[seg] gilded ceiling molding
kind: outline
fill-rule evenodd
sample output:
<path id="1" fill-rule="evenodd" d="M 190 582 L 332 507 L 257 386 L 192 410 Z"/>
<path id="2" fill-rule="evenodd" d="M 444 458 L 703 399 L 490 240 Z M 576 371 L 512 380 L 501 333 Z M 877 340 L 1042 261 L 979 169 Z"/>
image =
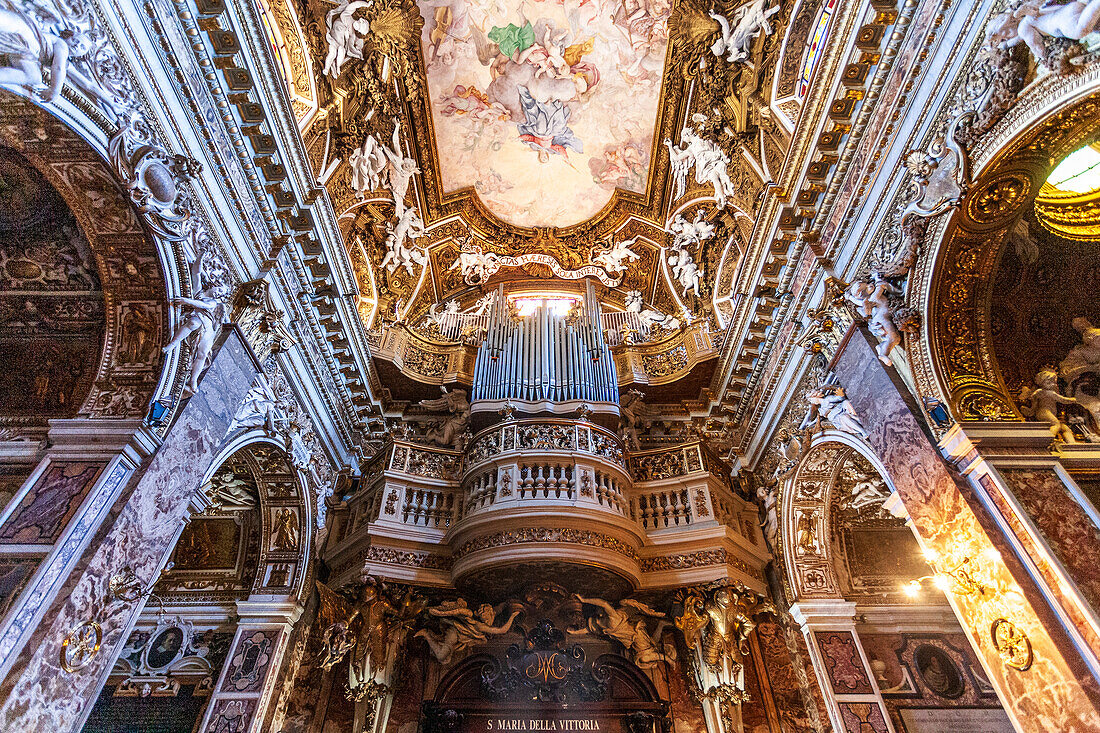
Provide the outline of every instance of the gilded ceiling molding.
<path id="1" fill-rule="evenodd" d="M 776 222 L 776 229 L 757 228 L 754 241 L 762 235 L 772 240 L 765 246 L 749 247 L 751 260 L 742 272 L 750 278 L 759 278 L 755 285 L 734 283 L 735 288 L 766 293 L 743 317 L 749 320 L 750 349 L 732 350 L 739 358 L 727 361 L 729 372 L 723 399 L 733 403 L 733 420 L 738 423 L 743 449 L 764 416 L 764 410 L 776 388 L 774 380 L 789 364 L 795 332 L 773 327 L 765 334 L 764 327 L 798 313 L 814 290 L 815 257 L 822 254 L 816 231 L 806 231 L 827 210 L 852 155 L 861 142 L 875 106 L 862 103 L 879 92 L 898 59 L 898 50 L 919 10 L 922 23 L 931 23 L 938 14 L 908 2 L 899 9 L 895 3 L 875 1 L 870 8 L 859 7 L 845 13 L 842 6 L 831 22 L 829 47 L 814 77 L 819 80 L 836 73 L 841 78 L 837 88 L 815 82 L 805 100 L 801 120 L 813 119 L 813 112 L 818 110 L 820 123 L 799 125 L 792 136 L 792 149 L 799 153 L 785 169 L 773 198 L 766 198 L 758 218 Z"/>

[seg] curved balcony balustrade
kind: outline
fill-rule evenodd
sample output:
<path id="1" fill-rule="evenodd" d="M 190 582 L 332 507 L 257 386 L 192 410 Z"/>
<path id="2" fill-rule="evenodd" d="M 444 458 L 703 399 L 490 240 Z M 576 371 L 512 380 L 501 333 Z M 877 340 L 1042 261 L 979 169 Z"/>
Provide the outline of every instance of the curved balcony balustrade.
<path id="1" fill-rule="evenodd" d="M 755 507 L 730 491 L 728 467 L 699 442 L 628 454 L 617 436 L 599 425 L 580 419 L 532 418 L 506 420 L 476 433 L 464 453 L 396 438 L 364 468 L 361 488 L 334 512 L 333 567 L 350 574 L 366 560 L 368 572 L 434 584 L 504 583 L 517 567 L 580 565 L 601 569 L 633 587 L 654 587 L 730 577 L 759 585 L 767 555 L 758 532 Z"/>

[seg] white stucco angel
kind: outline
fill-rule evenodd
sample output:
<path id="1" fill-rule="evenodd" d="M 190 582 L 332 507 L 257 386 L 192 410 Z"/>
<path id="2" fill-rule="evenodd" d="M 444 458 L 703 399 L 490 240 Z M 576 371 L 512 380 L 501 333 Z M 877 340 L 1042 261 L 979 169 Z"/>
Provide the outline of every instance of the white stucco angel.
<path id="1" fill-rule="evenodd" d="M 59 95 L 65 79 L 68 59 L 68 47 L 61 39 L 47 35 L 31 17 L 18 9 L 0 8 L 0 85 L 17 87 L 25 90 L 45 102 L 54 102 Z M 43 76 L 43 69 L 50 70 L 50 82 L 46 83 Z"/>
<path id="2" fill-rule="evenodd" d="M 708 240 L 714 236 L 715 228 L 713 224 L 704 219 L 704 214 L 703 210 L 698 210 L 694 218 L 689 221 L 682 215 L 677 215 L 669 224 L 666 230 L 673 238 L 672 247 L 677 249 L 696 245 Z"/>
<path id="3" fill-rule="evenodd" d="M 674 200 L 679 200 L 687 191 L 687 176 L 693 167 L 696 182 L 702 185 L 711 185 L 718 209 L 725 208 L 729 198 L 737 193 L 728 173 L 729 158 L 716 144 L 699 136 L 691 125 L 687 125 L 681 130 L 680 145 L 674 146 L 671 139 L 666 138 L 664 142 L 669 151 L 671 172 L 675 182 Z M 698 115 L 694 115 L 692 119 L 697 121 Z"/>
<path id="4" fill-rule="evenodd" d="M 600 598 L 586 598 L 574 593 L 573 598 L 580 603 L 597 609 L 596 614 L 587 618 L 585 627 L 578 629 L 570 629 L 570 633 L 588 633 L 613 639 L 630 652 L 636 665 L 643 669 L 651 668 L 664 661 L 672 662 L 676 660 L 675 647 L 671 644 L 659 646 L 664 630 L 669 624 L 664 614 L 639 601 L 624 598 L 617 608 Z M 654 632 L 649 634 L 646 617 L 658 619 Z"/>
<path id="5" fill-rule="evenodd" d="M 629 239 L 610 243 L 608 249 L 600 252 L 592 259 L 593 263 L 600 266 L 610 275 L 614 275 L 626 271 L 626 261 L 636 261 L 640 259 L 640 255 L 630 248 L 637 242 L 638 236 Z"/>
<path id="6" fill-rule="evenodd" d="M 686 260 L 679 266 L 679 275 L 677 279 L 682 289 L 682 294 L 685 298 L 689 292 L 693 292 L 696 297 L 700 297 L 700 291 L 699 286 L 702 275 L 702 271 L 694 261 L 688 256 Z"/>
<path id="7" fill-rule="evenodd" d="M 388 159 L 384 148 L 373 134 L 368 134 L 360 147 L 353 150 L 348 159 L 351 176 L 351 186 L 357 193 L 357 197 L 361 197 L 364 193 L 381 189 L 387 165 Z"/>
<path id="8" fill-rule="evenodd" d="M 459 303 L 455 300 L 451 299 L 440 308 L 440 304 L 436 303 L 430 306 L 428 315 L 425 316 L 425 324 L 433 324 L 442 328 L 459 315 L 460 309 Z"/>
<path id="9" fill-rule="evenodd" d="M 355 13 L 370 6 L 370 0 L 345 0 L 328 12 L 326 16 L 326 37 L 328 48 L 323 74 L 335 78 L 339 76 L 345 63 L 350 59 L 362 59 L 365 38 L 371 28 L 366 18 L 356 18 Z"/>
<path id="10" fill-rule="evenodd" d="M 1079 41 L 1100 28 L 1100 0 L 1073 0 L 1063 3 L 1047 0 L 1027 0 L 1014 10 L 1000 14 L 991 21 L 987 31 L 987 45 L 1005 48 L 1024 42 L 1037 60 L 1045 65 L 1048 59 L 1044 38 L 1057 38 Z"/>
<path id="11" fill-rule="evenodd" d="M 728 21 L 724 16 L 713 12 L 708 13 L 719 25 L 719 36 L 710 48 L 711 52 L 718 57 L 725 55 L 728 62 L 733 63 L 747 59 L 750 55 L 752 43 L 762 31 L 768 36 L 775 31 L 767 19 L 779 12 L 781 6 L 766 8 L 767 0 L 755 0 L 738 8 Z"/>
<path id="12" fill-rule="evenodd" d="M 448 270 L 459 268 L 465 283 L 472 285 L 483 284 L 498 268 L 497 263 L 499 259 L 496 254 L 484 251 L 478 246 L 467 243 L 462 244 L 459 256 Z"/>
<path id="13" fill-rule="evenodd" d="M 856 310 L 858 315 L 865 319 L 869 328 L 879 341 L 876 351 L 880 360 L 887 366 L 893 365 L 889 355 L 893 348 L 902 342 L 901 334 L 892 320 L 889 299 L 890 295 L 902 295 L 901 290 L 889 282 L 880 270 L 871 271 L 869 278 L 855 281 L 844 291 L 844 297 Z"/>
<path id="14" fill-rule="evenodd" d="M 127 105 L 121 104 L 114 94 L 80 66 L 89 60 L 96 47 L 95 41 L 87 30 L 47 9 L 43 4 L 37 4 L 32 9 L 25 4 L 7 4 L 0 8 L 0 86 L 21 88 L 43 102 L 55 102 L 66 81 L 93 100 L 112 121 L 119 121 Z M 42 75 L 47 69 L 49 73 L 48 84 Z"/>
<path id="15" fill-rule="evenodd" d="M 201 275 L 204 253 L 199 252 L 190 266 L 192 284 L 194 295 L 190 297 L 176 297 L 171 300 L 172 304 L 186 308 L 185 315 L 173 338 L 162 350 L 167 353 L 180 346 L 184 340 L 193 334 L 197 335 L 191 346 L 191 370 L 189 378 L 183 389 L 186 394 L 197 393 L 199 380 L 205 370 L 209 365 L 215 340 L 222 324 L 223 303 L 219 297 L 220 288 L 213 284 L 201 287 Z"/>
<path id="16" fill-rule="evenodd" d="M 680 320 L 674 316 L 664 314 L 656 310 L 644 308 L 644 303 L 641 292 L 637 290 L 632 290 L 627 293 L 625 301 L 625 311 L 632 313 L 636 313 L 644 326 L 649 329 L 655 326 L 668 330 L 674 330 L 680 327 Z"/>
<path id="17" fill-rule="evenodd" d="M 410 243 L 425 234 L 424 224 L 415 209 L 410 208 L 401 213 L 396 223 L 387 224 L 388 234 L 385 241 L 386 254 L 381 263 L 390 273 L 403 266 L 411 277 L 414 273 L 413 264 L 427 267 L 427 255 L 421 248 Z"/>
<path id="18" fill-rule="evenodd" d="M 808 430 L 812 433 L 821 429 L 821 420 L 826 420 L 838 430 L 866 439 L 869 435 L 860 421 L 854 408 L 849 401 L 843 388 L 835 383 L 810 390 L 805 397 L 811 406 L 799 427 L 800 430 Z"/>
<path id="19" fill-rule="evenodd" d="M 280 425 L 286 422 L 286 415 L 279 406 L 264 375 L 259 375 L 255 382 L 246 395 L 227 432 L 231 433 L 238 429 L 262 428 L 270 435 L 275 435 Z"/>
<path id="20" fill-rule="evenodd" d="M 405 201 L 412 177 L 420 171 L 414 158 L 404 156 L 401 145 L 400 136 L 400 120 L 394 118 L 394 129 L 390 147 L 382 147 L 387 159 L 386 177 L 394 202 L 396 215 L 400 217 L 404 213 L 406 206 Z"/>
<path id="21" fill-rule="evenodd" d="M 438 618 L 444 629 L 441 634 L 425 629 L 418 631 L 414 636 L 425 640 L 432 653 L 442 666 L 449 664 L 455 655 L 476 644 L 485 643 L 490 635 L 501 635 L 507 633 L 521 610 L 514 610 L 506 621 L 498 627 L 494 625 L 498 612 L 490 604 L 481 604 L 476 613 L 469 608 L 465 600 L 460 598 L 453 601 L 445 601 L 438 606 L 427 609 L 428 614 Z"/>

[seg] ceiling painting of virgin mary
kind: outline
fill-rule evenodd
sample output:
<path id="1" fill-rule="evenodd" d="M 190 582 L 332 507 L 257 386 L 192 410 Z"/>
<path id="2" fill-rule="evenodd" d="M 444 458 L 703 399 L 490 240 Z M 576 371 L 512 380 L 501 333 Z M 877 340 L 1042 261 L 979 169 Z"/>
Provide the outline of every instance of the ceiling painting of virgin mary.
<path id="1" fill-rule="evenodd" d="M 443 185 L 447 193 L 472 186 L 486 206 L 503 220 L 521 226 L 566 226 L 584 221 L 598 212 L 610 199 L 615 188 L 644 193 L 650 164 L 668 36 L 667 23 L 672 5 L 665 0 L 419 0 L 423 20 L 422 43 Z"/>

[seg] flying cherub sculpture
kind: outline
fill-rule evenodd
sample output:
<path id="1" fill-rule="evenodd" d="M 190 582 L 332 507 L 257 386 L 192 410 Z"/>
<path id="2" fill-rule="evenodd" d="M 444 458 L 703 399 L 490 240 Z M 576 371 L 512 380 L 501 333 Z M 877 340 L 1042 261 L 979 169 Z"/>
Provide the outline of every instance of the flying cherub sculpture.
<path id="1" fill-rule="evenodd" d="M 750 55 L 751 46 L 762 30 L 767 36 L 775 32 L 768 19 L 780 11 L 779 4 L 765 10 L 766 0 L 755 0 L 738 8 L 731 16 L 732 23 L 723 16 L 713 12 L 708 13 L 719 25 L 719 36 L 711 46 L 710 51 L 717 56 L 727 55 L 726 62 L 735 63 L 747 59 Z"/>
<path id="2" fill-rule="evenodd" d="M 447 666 L 455 655 L 474 645 L 486 642 L 490 635 L 503 635 L 510 630 L 514 621 L 522 611 L 514 610 L 505 622 L 499 626 L 494 626 L 499 611 L 489 604 L 482 604 L 476 612 L 469 608 L 465 600 L 461 598 L 453 601 L 445 601 L 437 607 L 427 609 L 428 614 L 439 619 L 444 628 L 441 634 L 425 629 L 416 632 L 415 637 L 424 638 L 432 653 L 441 665 Z"/>
<path id="3" fill-rule="evenodd" d="M 343 65 L 350 59 L 362 59 L 365 39 L 370 30 L 369 22 L 363 18 L 355 18 L 355 13 L 370 6 L 369 0 L 344 0 L 339 5 L 328 12 L 326 16 L 326 39 L 328 43 L 328 50 L 323 69 L 325 75 L 335 78 L 340 75 Z"/>
<path id="4" fill-rule="evenodd" d="M 617 608 L 606 601 L 598 598 L 586 598 L 574 593 L 573 598 L 582 604 L 597 608 L 598 612 L 587 619 L 585 627 L 581 629 L 570 629 L 570 633 L 588 633 L 614 639 L 632 653 L 634 663 L 641 669 L 656 667 L 659 662 L 673 662 L 676 658 L 674 645 L 664 645 L 663 651 L 658 645 L 665 629 L 669 623 L 664 614 L 641 602 L 630 599 L 623 600 Z M 652 634 L 648 631 L 646 617 L 659 619 Z"/>
<path id="5" fill-rule="evenodd" d="M 1079 42 L 1088 35 L 1100 29 L 1100 0 L 1072 0 L 1063 4 L 1049 0 L 1027 0 L 1014 10 L 1000 14 L 991 21 L 987 33 L 987 45 L 1008 48 L 1022 41 L 1028 46 L 1037 61 L 1045 65 L 1049 62 L 1044 38 L 1059 38 Z"/>
<path id="6" fill-rule="evenodd" d="M 808 430 L 809 435 L 821 430 L 821 421 L 826 420 L 838 430 L 867 439 L 868 433 L 860 421 L 843 388 L 837 384 L 829 384 L 810 390 L 805 396 L 810 406 L 798 430 Z"/>
<path id="7" fill-rule="evenodd" d="M 603 268 L 608 274 L 613 275 L 626 271 L 626 261 L 639 261 L 640 255 L 630 248 L 637 242 L 638 236 L 626 240 L 610 243 L 608 249 L 600 252 L 592 259 L 593 263 Z"/>
<path id="8" fill-rule="evenodd" d="M 431 441 L 440 445 L 461 450 L 464 435 L 470 419 L 470 404 L 467 398 L 467 392 L 462 389 L 455 389 L 448 391 L 446 387 L 440 387 L 444 396 L 433 400 L 421 400 L 419 406 L 435 411 L 444 411 L 448 413 L 443 417 L 434 421 L 428 431 L 426 437 Z"/>

